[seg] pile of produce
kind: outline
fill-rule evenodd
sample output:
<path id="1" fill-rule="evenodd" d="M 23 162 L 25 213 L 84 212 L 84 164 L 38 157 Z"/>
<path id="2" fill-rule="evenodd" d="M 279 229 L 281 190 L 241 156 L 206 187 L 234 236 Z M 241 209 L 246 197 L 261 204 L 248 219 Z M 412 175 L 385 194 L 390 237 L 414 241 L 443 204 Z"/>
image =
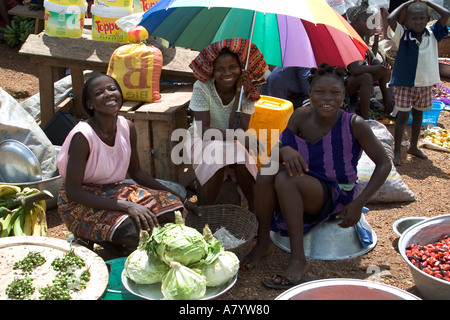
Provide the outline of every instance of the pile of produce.
<path id="1" fill-rule="evenodd" d="M 45 199 L 53 197 L 47 190 L 41 191 L 35 188 L 26 187 L 22 189 L 17 186 L 0 184 L 0 237 L 17 236 L 46 236 L 47 232 L 46 209 Z"/>
<path id="2" fill-rule="evenodd" d="M 24 17 L 18 16 L 14 16 L 11 20 L 11 24 L 3 28 L 4 38 L 5 41 L 9 47 L 15 47 L 24 43 L 28 36 L 34 32 L 34 26 L 35 22 L 33 18 Z"/>
<path id="3" fill-rule="evenodd" d="M 166 300 L 193 300 L 205 298 L 206 287 L 220 286 L 228 282 L 237 274 L 239 267 L 239 260 L 233 252 L 225 250 L 221 242 L 214 237 L 207 224 L 203 230 L 203 234 L 191 227 L 185 225 L 180 212 L 175 213 L 175 223 L 168 223 L 161 227 L 155 228 L 150 236 L 145 230 L 141 234 L 140 244 L 137 250 L 130 254 L 125 263 L 124 272 L 127 277 L 138 284 L 152 284 L 161 282 L 161 292 Z"/>
<path id="4" fill-rule="evenodd" d="M 450 151 L 450 134 L 448 130 L 446 129 L 437 129 L 437 128 L 432 130 L 428 130 L 425 132 L 424 141 L 427 142 L 431 143 L 439 147 L 446 149 Z"/>
<path id="5" fill-rule="evenodd" d="M 425 245 L 417 245 L 413 244 L 407 247 L 405 252 L 407 257 L 414 266 L 426 273 L 439 279 L 445 280 L 450 282 L 450 236 L 444 235 L 436 242 Z"/>

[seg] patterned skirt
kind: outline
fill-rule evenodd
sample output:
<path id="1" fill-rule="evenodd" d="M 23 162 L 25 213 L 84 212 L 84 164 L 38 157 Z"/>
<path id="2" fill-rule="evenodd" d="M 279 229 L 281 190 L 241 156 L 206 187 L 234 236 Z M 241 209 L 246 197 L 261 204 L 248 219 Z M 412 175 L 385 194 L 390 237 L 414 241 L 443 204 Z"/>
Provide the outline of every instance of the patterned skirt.
<path id="1" fill-rule="evenodd" d="M 115 230 L 129 216 L 126 212 L 107 210 L 102 210 L 85 206 L 80 204 L 67 201 L 65 182 L 60 186 L 58 201 L 58 213 L 70 232 L 77 236 L 96 242 L 111 241 Z M 116 183 L 103 185 L 89 184 L 84 184 L 83 188 L 88 191 L 102 197 L 133 202 L 138 203 L 149 208 L 156 216 L 179 209 L 184 211 L 183 204 L 179 198 L 169 192 L 150 189 L 139 185 L 120 182 Z"/>

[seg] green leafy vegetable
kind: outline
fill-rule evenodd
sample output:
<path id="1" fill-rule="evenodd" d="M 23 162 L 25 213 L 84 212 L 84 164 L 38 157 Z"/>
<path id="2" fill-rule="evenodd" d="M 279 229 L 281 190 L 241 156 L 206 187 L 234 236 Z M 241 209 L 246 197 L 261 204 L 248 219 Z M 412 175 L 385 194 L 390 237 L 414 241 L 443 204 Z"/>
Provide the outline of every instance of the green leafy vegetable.
<path id="1" fill-rule="evenodd" d="M 184 225 L 182 218 L 174 223 L 168 223 L 161 227 L 154 228 L 153 232 L 148 242 L 147 248 L 152 252 L 157 255 L 159 259 L 169 265 L 174 261 L 181 263 L 185 266 L 189 266 L 207 257 L 209 250 L 208 244 L 201 233 L 195 229 Z"/>
<path id="2" fill-rule="evenodd" d="M 126 260 L 124 265 L 125 275 L 130 279 L 139 284 L 150 284 L 160 282 L 169 270 L 170 268 L 168 265 L 161 261 L 153 254 L 149 255 L 145 249 L 138 248 L 129 255 Z"/>
<path id="3" fill-rule="evenodd" d="M 235 276 L 238 272 L 240 263 L 238 258 L 233 252 L 229 251 L 221 251 L 219 255 L 213 263 L 207 264 L 200 264 L 198 268 L 201 272 L 206 278 L 206 285 L 212 287 L 221 285 L 225 283 Z"/>
<path id="4" fill-rule="evenodd" d="M 206 292 L 206 277 L 177 262 L 171 262 L 171 268 L 162 281 L 161 291 L 165 299 L 170 300 L 197 300 L 203 298 Z"/>

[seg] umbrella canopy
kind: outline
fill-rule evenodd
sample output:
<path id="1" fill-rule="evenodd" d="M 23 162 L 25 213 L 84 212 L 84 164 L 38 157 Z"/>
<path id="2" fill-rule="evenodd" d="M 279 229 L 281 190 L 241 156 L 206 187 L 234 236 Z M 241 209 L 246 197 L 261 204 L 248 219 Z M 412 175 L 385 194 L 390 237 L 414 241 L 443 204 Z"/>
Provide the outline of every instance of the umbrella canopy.
<path id="1" fill-rule="evenodd" d="M 364 54 L 368 48 L 363 40 L 344 18 L 331 8 L 325 0 L 160 0 L 144 14 L 140 24 L 146 28 L 150 35 L 162 37 L 175 46 L 185 47 L 200 51 L 211 43 L 230 38 L 242 38 L 249 39 L 259 48 L 268 64 L 284 67 L 293 66 L 315 67 L 323 62 L 345 67 L 352 62 L 364 59 Z"/>

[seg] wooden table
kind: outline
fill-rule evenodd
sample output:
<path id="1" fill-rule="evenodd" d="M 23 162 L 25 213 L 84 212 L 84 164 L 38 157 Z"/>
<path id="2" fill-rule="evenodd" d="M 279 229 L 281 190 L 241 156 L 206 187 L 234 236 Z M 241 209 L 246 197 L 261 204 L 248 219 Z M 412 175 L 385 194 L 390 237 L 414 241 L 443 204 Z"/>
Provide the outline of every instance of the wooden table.
<path id="1" fill-rule="evenodd" d="M 90 30 L 84 30 L 81 38 L 72 38 L 52 37 L 41 33 L 37 35 L 30 35 L 18 53 L 31 57 L 31 62 L 35 63 L 38 69 L 41 112 L 41 127 L 45 126 L 55 113 L 54 96 L 54 82 L 59 79 L 54 79 L 54 69 L 60 67 L 70 69 L 74 98 L 74 116 L 78 118 L 88 117 L 81 104 L 81 98 L 84 81 L 83 70 L 106 72 L 112 54 L 116 48 L 124 44 L 92 40 Z M 197 56 L 198 52 L 182 48 L 170 49 L 160 47 L 163 54 L 163 65 L 161 79 L 173 81 L 192 83 L 196 81 L 188 64 Z"/>
<path id="2" fill-rule="evenodd" d="M 36 10 L 29 10 L 27 6 L 22 5 L 18 5 L 8 11 L 9 16 L 10 15 L 27 17 L 36 19 L 35 20 L 34 31 L 35 34 L 37 34 L 44 30 L 44 9 Z"/>

